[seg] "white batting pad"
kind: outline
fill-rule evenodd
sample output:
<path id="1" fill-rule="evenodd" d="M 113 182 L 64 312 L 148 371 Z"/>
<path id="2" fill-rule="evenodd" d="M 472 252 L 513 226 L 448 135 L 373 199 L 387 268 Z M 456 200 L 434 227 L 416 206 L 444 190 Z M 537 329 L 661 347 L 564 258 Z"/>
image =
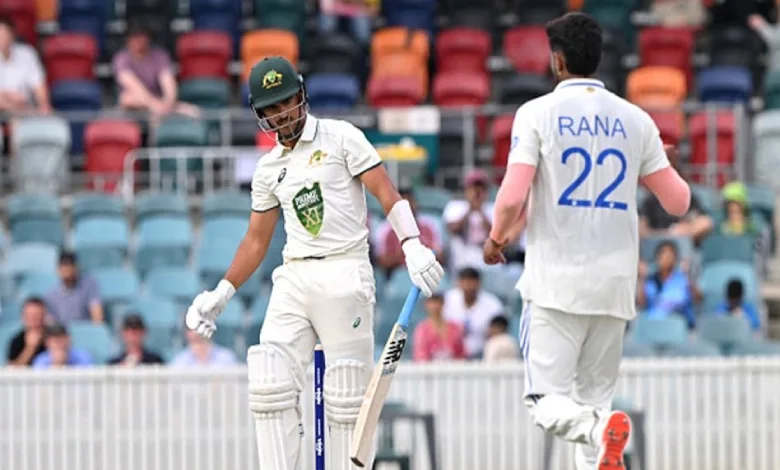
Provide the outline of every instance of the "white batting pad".
<path id="1" fill-rule="evenodd" d="M 329 462 L 328 470 L 350 470 L 359 469 L 350 461 L 350 448 L 352 433 L 354 429 L 370 377 L 368 369 L 364 363 L 353 360 L 339 360 L 326 369 L 323 386 L 325 407 L 329 430 L 330 440 L 328 448 Z M 373 468 L 373 454 L 366 464 L 365 468 Z"/>
<path id="2" fill-rule="evenodd" d="M 559 395 L 545 395 L 534 404 L 532 400 L 527 399 L 526 404 L 536 423 L 546 431 L 567 441 L 593 446 L 598 437 L 594 435 L 594 429 L 599 421 L 599 413 L 597 409 L 591 406 L 582 405 L 567 397 Z"/>
<path id="3" fill-rule="evenodd" d="M 299 396 L 300 390 L 296 387 L 293 376 L 282 355 L 278 350 L 271 346 L 261 344 L 249 348 L 247 359 L 249 383 L 249 402 L 256 426 L 256 438 L 260 464 L 263 470 L 297 470 L 302 437 L 301 412 L 299 404 Z"/>

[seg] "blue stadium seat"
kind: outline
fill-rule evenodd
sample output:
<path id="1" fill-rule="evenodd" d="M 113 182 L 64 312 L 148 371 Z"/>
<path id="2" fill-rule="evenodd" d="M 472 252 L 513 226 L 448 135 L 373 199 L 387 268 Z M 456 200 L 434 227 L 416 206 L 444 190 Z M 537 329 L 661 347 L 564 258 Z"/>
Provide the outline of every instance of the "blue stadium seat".
<path id="1" fill-rule="evenodd" d="M 207 289 L 213 289 L 222 278 L 229 267 L 241 239 L 229 238 L 212 239 L 208 242 L 201 243 L 197 257 L 197 270 L 201 281 Z M 263 281 L 260 268 L 250 276 L 250 278 L 238 289 L 237 293 L 245 302 L 249 302 L 260 293 Z"/>
<path id="2" fill-rule="evenodd" d="M 90 355 L 95 364 L 105 364 L 110 358 L 118 353 L 119 349 L 117 340 L 112 334 L 111 330 L 105 324 L 97 324 L 90 321 L 74 321 L 67 325 L 68 332 L 71 338 L 71 344 L 76 347 L 86 350 Z"/>
<path id="3" fill-rule="evenodd" d="M 17 282 L 28 273 L 56 273 L 57 266 L 58 262 L 59 252 L 57 248 L 50 244 L 38 243 L 13 244 L 7 252 L 6 265 L 7 272 L 12 275 Z"/>
<path id="4" fill-rule="evenodd" d="M 504 302 L 508 300 L 514 290 L 518 280 L 513 274 L 508 272 L 502 266 L 499 268 L 491 267 L 487 269 L 483 269 L 481 273 L 481 285 L 484 290 L 493 294 L 498 297 Z M 408 278 L 408 275 L 405 271 L 404 273 Z M 441 288 L 439 290 L 445 290 Z"/>
<path id="5" fill-rule="evenodd" d="M 21 280 L 19 287 L 19 299 L 23 301 L 28 298 L 33 297 L 44 297 L 60 284 L 60 278 L 54 273 L 30 273 Z"/>
<path id="6" fill-rule="evenodd" d="M 761 341 L 756 339 L 752 341 L 738 344 L 730 348 L 729 354 L 732 356 L 744 357 L 745 356 L 776 356 L 780 355 L 780 342 L 774 341 L 771 342 L 767 341 Z"/>
<path id="7" fill-rule="evenodd" d="M 717 345 L 705 340 L 689 340 L 688 342 L 668 345 L 668 346 L 660 351 L 660 355 L 664 357 L 714 357 L 721 356 L 722 352 Z"/>
<path id="8" fill-rule="evenodd" d="M 0 342 L 0 366 L 6 365 L 7 357 L 8 345 L 13 338 L 23 327 L 20 321 L 5 321 L 2 316 L 0 319 Z"/>
<path id="9" fill-rule="evenodd" d="M 729 103 L 744 102 L 750 99 L 752 94 L 753 82 L 751 74 L 749 69 L 743 67 L 727 66 L 714 66 L 703 70 L 697 76 L 697 87 L 699 99 L 704 102 L 712 102 Z"/>
<path id="10" fill-rule="evenodd" d="M 220 345 L 237 351 L 240 344 L 245 341 L 240 337 L 245 323 L 244 311 L 240 302 L 235 300 L 227 303 L 225 309 L 218 319 L 217 329 L 212 338 L 215 343 Z"/>
<path id="11" fill-rule="evenodd" d="M 12 159 L 11 172 L 17 187 L 26 190 L 57 192 L 62 186 L 68 175 L 70 164 L 68 157 L 71 144 L 70 128 L 66 119 L 52 115 L 48 116 L 26 116 L 12 122 L 11 141 L 13 155 L 23 155 L 24 158 Z"/>
<path id="12" fill-rule="evenodd" d="M 81 220 L 88 217 L 96 217 L 109 218 L 107 217 L 121 218 L 125 218 L 125 204 L 119 196 L 98 192 L 83 192 L 83 193 L 74 194 L 70 214 L 72 224 L 76 224 Z"/>
<path id="13" fill-rule="evenodd" d="M 694 183 L 690 185 L 691 191 L 692 193 L 702 205 L 707 212 L 712 215 L 716 210 L 720 208 L 720 198 L 717 192 L 708 186 Z"/>
<path id="14" fill-rule="evenodd" d="M 233 218 L 234 217 L 248 219 L 251 209 L 251 198 L 249 192 L 221 191 L 222 192 L 210 193 L 204 197 L 202 211 L 202 216 L 205 220 L 216 219 L 227 217 Z"/>
<path id="15" fill-rule="evenodd" d="M 701 250 L 703 264 L 720 261 L 729 260 L 751 263 L 755 262 L 755 246 L 754 239 L 749 236 L 733 236 L 713 234 L 706 237 L 702 243 Z"/>
<path id="16" fill-rule="evenodd" d="M 52 106 L 58 111 L 65 112 L 73 112 L 100 111 L 103 105 L 102 90 L 98 80 L 62 80 L 53 85 L 51 91 Z M 86 119 L 70 120 L 71 138 L 71 154 L 79 155 L 84 152 L 84 130 L 87 123 Z"/>
<path id="17" fill-rule="evenodd" d="M 100 50 L 105 52 L 105 25 L 107 20 L 109 3 L 102 0 L 59 0 L 59 8 L 58 19 L 59 29 L 64 32 L 81 32 L 90 34 L 97 40 Z"/>
<path id="18" fill-rule="evenodd" d="M 138 242 L 135 257 L 135 265 L 142 277 L 152 268 L 166 266 L 187 266 L 193 241 L 193 228 L 189 219 L 175 218 L 163 216 L 145 218 L 138 226 Z"/>
<path id="19" fill-rule="evenodd" d="M 698 319 L 696 329 L 700 337 L 719 346 L 724 352 L 728 352 L 730 348 L 738 344 L 749 342 L 753 340 L 749 324 L 745 318 L 737 316 L 725 315 L 704 315 Z"/>
<path id="20" fill-rule="evenodd" d="M 385 293 L 387 297 L 401 298 L 405 298 L 409 291 L 414 286 L 406 269 L 394 269 L 387 282 Z"/>
<path id="21" fill-rule="evenodd" d="M 384 343 L 387 339 L 404 305 L 408 291 L 403 296 L 387 295 L 378 305 L 379 311 L 375 317 L 375 335 L 377 343 Z M 417 325 L 426 318 L 426 313 L 424 309 L 424 302 L 421 300 L 416 303 L 411 316 L 409 324 L 409 331 L 412 332 Z"/>
<path id="22" fill-rule="evenodd" d="M 266 295 L 258 295 L 250 306 L 249 313 L 249 319 L 248 324 L 244 331 L 245 341 L 247 346 L 251 346 L 259 343 L 259 337 L 268 307 L 270 298 Z"/>
<path id="23" fill-rule="evenodd" d="M 205 120 L 195 119 L 180 115 L 169 115 L 162 119 L 154 134 L 152 146 L 162 148 L 196 148 L 208 145 L 209 141 L 209 125 Z M 194 149 L 192 152 L 186 152 L 187 158 L 183 161 L 174 157 L 180 156 L 181 152 L 177 150 L 173 153 L 166 153 L 164 158 L 159 159 L 159 169 L 164 173 L 163 177 L 172 178 L 181 166 L 188 171 L 202 171 L 203 164 L 200 151 Z"/>
<path id="24" fill-rule="evenodd" d="M 93 270 L 90 274 L 98 285 L 103 304 L 113 324 L 118 327 L 118 313 L 126 306 L 139 297 L 141 290 L 140 281 L 138 276 L 134 270 L 126 267 L 107 267 Z"/>
<path id="25" fill-rule="evenodd" d="M 207 244 L 215 243 L 219 240 L 228 240 L 236 245 L 240 242 L 247 230 L 249 225 L 249 217 L 245 216 L 232 216 L 226 215 L 218 218 L 214 218 L 210 216 L 206 217 L 204 213 L 204 221 L 202 225 L 200 234 L 202 243 Z"/>
<path id="26" fill-rule="evenodd" d="M 148 217 L 164 215 L 170 217 L 176 217 L 189 218 L 189 212 L 187 202 L 185 198 L 179 194 L 159 192 L 150 192 L 141 195 L 135 199 L 134 206 L 134 211 L 136 224 L 140 224 L 144 219 Z"/>
<path id="27" fill-rule="evenodd" d="M 119 316 L 119 323 L 126 314 L 136 313 L 143 318 L 147 331 L 146 345 L 152 350 L 161 351 L 171 348 L 174 343 L 174 338 L 183 326 L 184 312 L 177 308 L 176 304 L 168 299 L 148 296 L 136 299 L 128 305 L 121 309 Z"/>
<path id="28" fill-rule="evenodd" d="M 422 186 L 414 189 L 414 195 L 418 207 L 421 212 L 428 212 L 440 216 L 448 202 L 450 202 L 453 198 L 453 194 L 448 190 L 444 188 L 429 186 Z"/>
<path id="29" fill-rule="evenodd" d="M 216 110 L 222 109 L 229 106 L 231 97 L 230 85 L 227 80 L 214 78 L 193 78 L 182 82 L 179 87 L 179 99 L 185 102 L 191 103 L 201 108 Z"/>
<path id="30" fill-rule="evenodd" d="M 640 313 L 634 321 L 629 333 L 633 340 L 641 344 L 651 345 L 662 348 L 677 344 L 687 343 L 688 339 L 688 332 L 686 320 L 680 316 L 672 316 L 665 318 L 648 318 Z"/>
<path id="31" fill-rule="evenodd" d="M 114 218 L 90 217 L 76 222 L 73 231 L 73 246 L 78 258 L 80 268 L 86 271 L 90 271 L 98 268 L 115 267 L 121 266 L 128 251 L 130 240 L 130 231 L 127 221 L 123 218 Z"/>
<path id="32" fill-rule="evenodd" d="M 748 195 L 748 199 L 750 202 L 751 209 L 760 211 L 768 223 L 772 224 L 774 220 L 775 208 L 776 203 L 775 198 L 775 193 L 770 187 L 757 185 L 747 185 Z"/>
<path id="33" fill-rule="evenodd" d="M 432 0 L 396 0 L 398 1 L 383 2 L 383 13 L 387 20 L 388 26 L 405 26 L 414 29 L 421 29 L 432 33 L 434 28 L 434 14 L 436 10 L 436 2 Z"/>
<path id="34" fill-rule="evenodd" d="M 201 290 L 202 292 L 200 280 L 195 272 L 188 267 L 158 267 L 149 271 L 146 277 L 145 282 L 148 292 L 156 296 L 169 298 L 181 305 L 187 306 Z"/>
<path id="35" fill-rule="evenodd" d="M 624 338 L 623 347 L 623 357 L 633 358 L 652 357 L 656 355 L 655 349 L 650 345 L 637 342 L 629 335 Z"/>
<path id="36" fill-rule="evenodd" d="M 240 42 L 241 34 L 242 4 L 241 0 L 190 0 L 190 15 L 193 21 L 193 26 L 195 30 L 207 30 L 222 31 L 228 33 L 232 39 L 235 53 L 237 54 Z"/>
<path id="37" fill-rule="evenodd" d="M 56 195 L 48 194 L 34 194 L 18 193 L 9 197 L 6 208 L 6 212 L 12 241 L 16 243 L 28 243 L 35 242 L 48 243 L 58 246 L 64 245 L 64 232 L 62 212 Z"/>
<path id="38" fill-rule="evenodd" d="M 699 282 L 699 286 L 704 297 L 702 306 L 704 311 L 713 311 L 725 298 L 725 290 L 728 283 L 731 279 L 741 279 L 745 288 L 745 300 L 751 302 L 757 302 L 759 285 L 756 271 L 752 264 L 735 261 L 717 261 L 704 266 L 702 270 Z"/>
<path id="39" fill-rule="evenodd" d="M 694 252 L 693 240 L 689 237 L 663 236 L 657 237 L 651 236 L 649 237 L 645 237 L 640 240 L 640 257 L 643 261 L 650 262 L 654 262 L 655 258 L 655 254 L 660 244 L 665 241 L 673 241 L 677 247 L 679 259 L 690 258 Z"/>
<path id="40" fill-rule="evenodd" d="M 360 85 L 357 77 L 346 74 L 322 74 L 314 74 L 308 77 L 306 84 L 310 104 L 313 109 L 332 111 L 339 110 L 348 110 L 355 106 L 361 95 Z"/>

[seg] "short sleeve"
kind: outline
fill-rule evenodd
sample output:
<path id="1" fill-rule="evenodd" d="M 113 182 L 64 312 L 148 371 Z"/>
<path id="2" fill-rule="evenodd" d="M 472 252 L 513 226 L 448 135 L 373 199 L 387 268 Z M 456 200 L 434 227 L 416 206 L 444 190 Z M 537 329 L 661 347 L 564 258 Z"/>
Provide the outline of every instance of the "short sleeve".
<path id="1" fill-rule="evenodd" d="M 511 144 L 508 159 L 508 165 L 515 164 L 527 164 L 536 167 L 539 159 L 541 142 L 537 124 L 537 117 L 529 105 L 523 105 L 517 111 L 514 118 L 511 134 Z"/>
<path id="2" fill-rule="evenodd" d="M 251 209 L 256 212 L 265 212 L 273 209 L 279 207 L 280 203 L 278 199 L 273 193 L 267 183 L 263 181 L 262 174 L 259 167 L 257 167 L 253 176 L 251 187 Z"/>
<path id="3" fill-rule="evenodd" d="M 345 128 L 345 132 L 343 148 L 344 156 L 348 170 L 351 176 L 355 177 L 359 176 L 367 171 L 380 165 L 382 160 L 377 151 L 365 136 L 364 132 L 349 123 Z"/>
<path id="4" fill-rule="evenodd" d="M 648 133 L 642 154 L 642 158 L 640 172 L 640 177 L 644 177 L 670 166 L 660 135 L 660 133 L 654 122 L 648 117 L 650 121 L 647 133 Z"/>

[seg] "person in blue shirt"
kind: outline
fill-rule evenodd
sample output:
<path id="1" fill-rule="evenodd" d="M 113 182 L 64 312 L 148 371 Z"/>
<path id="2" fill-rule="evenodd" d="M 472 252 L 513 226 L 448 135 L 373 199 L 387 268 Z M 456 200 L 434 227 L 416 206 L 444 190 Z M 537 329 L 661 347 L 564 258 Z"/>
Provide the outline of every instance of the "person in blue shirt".
<path id="1" fill-rule="evenodd" d="M 671 240 L 660 243 L 656 251 L 656 270 L 648 276 L 640 270 L 640 277 L 637 290 L 637 305 L 647 317 L 661 318 L 676 314 L 683 315 L 687 322 L 689 329 L 693 329 L 695 325 L 695 317 L 694 304 L 697 294 L 686 271 L 678 263 L 678 252 L 676 244 Z"/>
<path id="2" fill-rule="evenodd" d="M 722 315 L 735 315 L 744 317 L 749 323 L 752 329 L 757 332 L 761 327 L 761 322 L 760 315 L 756 307 L 752 304 L 744 299 L 744 285 L 740 279 L 731 279 L 728 283 L 726 289 L 726 299 L 718 308 L 714 313 Z"/>
<path id="3" fill-rule="evenodd" d="M 35 369 L 44 369 L 54 367 L 69 366 L 73 367 L 90 366 L 93 362 L 88 352 L 79 348 L 71 346 L 71 341 L 67 330 L 62 324 L 57 324 L 47 327 L 45 334 L 45 344 L 46 350 L 37 355 L 33 361 L 32 366 Z"/>

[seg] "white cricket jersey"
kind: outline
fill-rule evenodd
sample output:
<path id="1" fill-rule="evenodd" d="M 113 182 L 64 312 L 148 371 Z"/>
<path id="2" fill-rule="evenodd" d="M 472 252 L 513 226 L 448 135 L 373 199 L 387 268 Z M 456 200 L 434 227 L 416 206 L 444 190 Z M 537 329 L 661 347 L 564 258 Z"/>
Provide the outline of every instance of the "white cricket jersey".
<path id="1" fill-rule="evenodd" d="M 258 161 L 252 180 L 252 210 L 262 212 L 281 206 L 287 238 L 283 253 L 285 260 L 346 254 L 369 254 L 366 198 L 363 185 L 358 176 L 382 163 L 381 158 L 360 129 L 345 121 L 317 118 L 308 114 L 303 132 L 295 148 L 290 149 L 278 144 Z"/>
<path id="2" fill-rule="evenodd" d="M 638 221 L 636 202 L 638 179 L 669 166 L 657 126 L 645 111 L 605 89 L 602 82 L 592 79 L 569 79 L 560 83 L 553 92 L 529 102 L 519 108 L 514 119 L 509 164 L 523 163 L 537 167 L 531 187 L 527 234 L 526 265 L 518 285 L 523 298 L 541 306 L 575 314 L 604 314 L 630 320 L 634 318 L 639 246 Z"/>

